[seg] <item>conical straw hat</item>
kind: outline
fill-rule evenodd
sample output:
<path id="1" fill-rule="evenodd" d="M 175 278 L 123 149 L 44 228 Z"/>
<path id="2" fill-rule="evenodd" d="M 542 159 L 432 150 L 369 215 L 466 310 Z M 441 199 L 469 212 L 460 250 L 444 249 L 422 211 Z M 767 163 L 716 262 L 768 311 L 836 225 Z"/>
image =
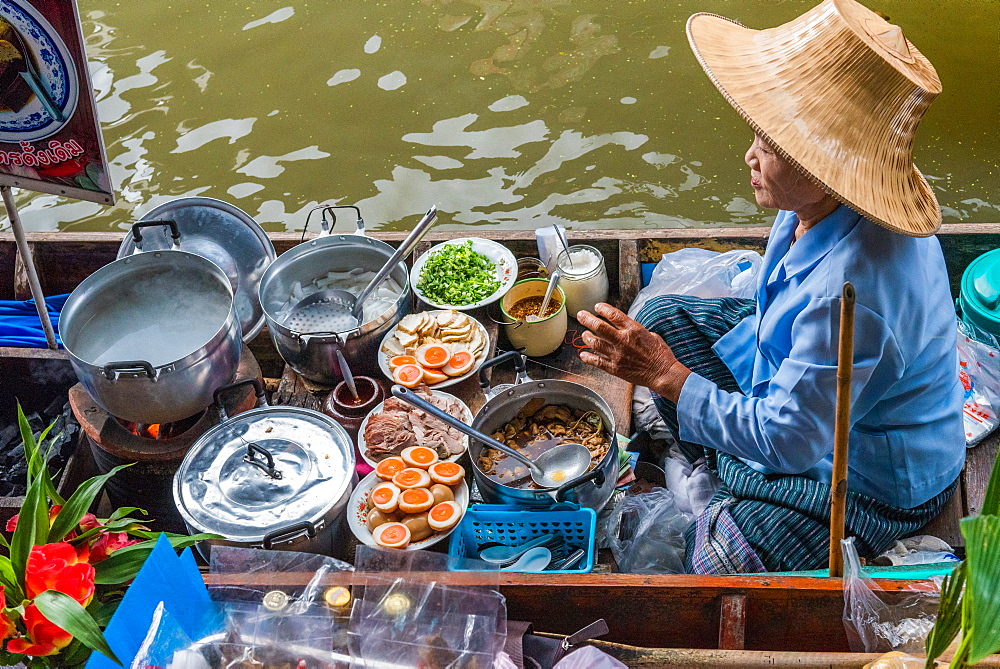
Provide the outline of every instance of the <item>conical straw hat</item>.
<path id="1" fill-rule="evenodd" d="M 826 0 L 793 21 L 771 29 L 755 31 L 723 17 L 704 13 L 693 15 L 687 23 L 687 36 L 699 62 L 731 105 L 785 157 L 833 196 L 871 220 L 895 232 L 918 237 L 933 235 L 941 226 L 941 212 L 931 188 L 912 161 L 914 133 L 926 109 L 941 91 L 941 83 L 931 63 L 903 36 L 901 30 L 853 0 Z"/>

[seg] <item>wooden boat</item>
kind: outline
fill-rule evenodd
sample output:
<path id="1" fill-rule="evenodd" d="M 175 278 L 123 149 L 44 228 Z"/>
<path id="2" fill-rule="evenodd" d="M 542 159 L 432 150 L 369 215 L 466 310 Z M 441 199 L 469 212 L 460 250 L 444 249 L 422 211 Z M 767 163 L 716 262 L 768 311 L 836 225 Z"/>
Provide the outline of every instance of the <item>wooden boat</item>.
<path id="1" fill-rule="evenodd" d="M 612 629 L 606 641 L 643 648 L 620 647 L 617 652 L 636 667 L 676 663 L 680 666 L 822 666 L 859 666 L 869 657 L 840 655 L 849 649 L 842 621 L 842 580 L 811 576 L 775 575 L 717 576 L 671 575 L 646 576 L 612 573 L 606 570 L 585 575 L 504 574 L 501 586 L 512 619 L 530 620 L 546 632 L 569 634 L 602 617 Z M 611 287 L 610 301 L 626 309 L 641 287 L 640 262 L 656 262 L 662 253 L 692 245 L 720 251 L 736 248 L 764 249 L 769 228 L 738 228 L 569 232 L 570 241 L 591 244 L 605 255 Z M 122 234 L 57 232 L 28 234 L 45 294 L 69 293 L 84 278 L 116 257 Z M 989 474 L 1000 444 L 996 434 L 970 452 L 957 494 L 942 515 L 925 530 L 960 548 L 959 518 L 979 512 Z M 574 347 L 564 345 L 558 354 L 528 368 L 533 379 L 567 377 L 598 389 L 614 409 L 619 425 L 631 424 L 631 386 L 580 363 Z M 973 258 L 1000 245 L 1000 224 L 949 225 L 939 234 L 955 293 L 963 269 Z M 323 393 L 284 366 L 264 333 L 250 345 L 266 377 L 273 377 L 274 403 L 319 407 Z M 0 348 L 0 374 L 5 392 L 0 393 L 0 401 L 10 401 L 11 386 L 31 392 L 31 368 L 42 361 L 64 359 L 64 351 Z M 26 278 L 11 235 L 0 235 L 0 299 L 29 298 Z M 534 231 L 482 230 L 475 234 L 504 243 L 518 256 L 535 255 Z M 929 582 L 890 578 L 879 581 L 890 603 L 915 590 L 931 589 Z M 483 402 L 476 384 L 463 383 L 453 389 L 476 411 Z M 278 233 L 270 235 L 279 254 L 300 242 L 298 233 Z M 431 231 L 415 254 L 422 253 L 429 245 L 464 233 Z M 451 582 L 476 583 L 476 574 L 448 574 Z M 393 243 L 401 241 L 405 233 L 374 233 L 374 237 Z M 691 651 L 655 651 L 647 649 L 718 649 L 734 653 Z M 493 382 L 503 382 L 513 373 L 497 369 Z M 484 318 L 496 342 L 497 325 Z"/>

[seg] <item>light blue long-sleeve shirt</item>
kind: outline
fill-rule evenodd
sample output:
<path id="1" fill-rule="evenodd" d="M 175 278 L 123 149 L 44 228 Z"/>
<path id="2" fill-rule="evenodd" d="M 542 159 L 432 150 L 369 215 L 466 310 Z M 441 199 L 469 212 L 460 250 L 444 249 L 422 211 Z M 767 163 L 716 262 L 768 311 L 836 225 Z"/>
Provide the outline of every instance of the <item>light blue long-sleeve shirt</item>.
<path id="1" fill-rule="evenodd" d="M 943 255 L 937 238 L 911 238 L 882 228 L 842 205 L 791 245 L 798 219 L 793 212 L 780 211 L 771 232 L 757 289 L 757 311 L 719 340 L 712 349 L 727 364 L 745 395 L 725 392 L 701 376 L 692 373 L 683 386 L 678 403 L 680 438 L 731 454 L 765 473 L 798 474 L 829 483 L 831 478 L 840 306 L 843 282 L 853 282 L 856 298 L 848 488 L 899 508 L 914 508 L 943 491 L 957 478 L 964 463 L 965 447 L 956 347 L 956 319 Z"/>

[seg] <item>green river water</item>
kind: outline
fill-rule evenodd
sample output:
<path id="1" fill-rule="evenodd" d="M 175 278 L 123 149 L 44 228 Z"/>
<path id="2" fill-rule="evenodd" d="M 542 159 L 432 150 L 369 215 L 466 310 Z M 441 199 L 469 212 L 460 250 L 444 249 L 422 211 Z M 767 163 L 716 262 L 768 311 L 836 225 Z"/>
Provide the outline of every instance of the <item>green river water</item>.
<path id="1" fill-rule="evenodd" d="M 307 209 L 319 202 L 357 203 L 372 229 L 409 229 L 432 202 L 442 210 L 439 227 L 530 229 L 558 222 L 574 229 L 767 225 L 772 215 L 755 207 L 743 156 L 752 134 L 705 77 L 687 46 L 683 24 L 694 11 L 714 12 L 759 29 L 788 21 L 815 4 L 816 0 L 322 0 L 121 0 L 78 0 L 117 201 L 114 208 L 20 191 L 17 202 L 29 230 L 119 231 L 154 205 L 182 195 L 207 195 L 236 203 L 270 231 L 301 229 Z M 867 5 L 888 15 L 937 67 L 945 88 L 918 130 L 916 160 L 937 191 L 946 222 L 1000 222 L 1000 93 L 998 60 L 1000 5 L 996 0 L 868 0 Z"/>

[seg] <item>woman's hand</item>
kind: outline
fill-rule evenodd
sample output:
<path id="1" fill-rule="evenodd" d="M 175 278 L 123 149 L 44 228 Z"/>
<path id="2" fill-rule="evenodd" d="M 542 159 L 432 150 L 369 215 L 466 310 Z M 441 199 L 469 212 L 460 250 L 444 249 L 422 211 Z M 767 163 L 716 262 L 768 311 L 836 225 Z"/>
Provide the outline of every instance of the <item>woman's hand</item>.
<path id="1" fill-rule="evenodd" d="M 653 392 L 674 402 L 678 400 L 683 383 L 691 372 L 676 359 L 669 346 L 661 337 L 649 331 L 619 310 L 605 303 L 600 303 L 594 308 L 600 318 L 586 311 L 577 312 L 577 321 L 590 330 L 581 336 L 591 351 L 581 351 L 580 357 L 584 362 L 632 383 L 647 387 Z"/>

